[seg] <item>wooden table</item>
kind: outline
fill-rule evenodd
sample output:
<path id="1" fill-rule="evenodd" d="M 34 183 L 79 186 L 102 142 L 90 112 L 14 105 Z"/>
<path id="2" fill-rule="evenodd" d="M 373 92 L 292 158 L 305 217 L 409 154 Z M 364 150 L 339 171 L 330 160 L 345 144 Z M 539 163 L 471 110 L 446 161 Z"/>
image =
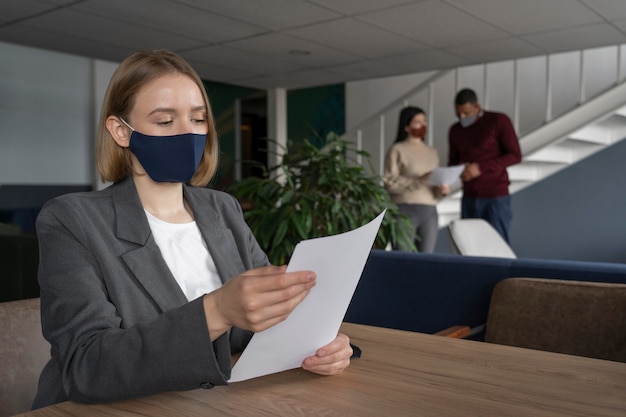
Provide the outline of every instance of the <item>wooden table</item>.
<path id="1" fill-rule="evenodd" d="M 297 369 L 211 389 L 168 393 L 105 405 L 84 405 L 68 402 L 23 414 L 32 417 L 85 416 L 298 416 L 515 416 L 552 417 L 565 416 L 626 417 L 626 363 L 621 363 L 442 337 L 345 323 L 341 328 L 362 350 L 362 358 L 355 360 L 341 376 L 323 377 Z"/>

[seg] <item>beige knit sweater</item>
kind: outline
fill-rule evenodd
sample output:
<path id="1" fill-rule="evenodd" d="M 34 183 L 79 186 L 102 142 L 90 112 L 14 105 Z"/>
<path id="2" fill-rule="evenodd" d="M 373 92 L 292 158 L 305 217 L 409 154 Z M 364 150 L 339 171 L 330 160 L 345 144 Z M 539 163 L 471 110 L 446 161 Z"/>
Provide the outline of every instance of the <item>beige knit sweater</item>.
<path id="1" fill-rule="evenodd" d="M 387 153 L 385 163 L 383 178 L 385 187 L 395 204 L 414 204 L 435 205 L 439 197 L 438 187 L 429 186 L 425 178 L 419 179 L 439 166 L 439 158 L 436 150 L 420 140 L 411 138 L 394 144 Z"/>

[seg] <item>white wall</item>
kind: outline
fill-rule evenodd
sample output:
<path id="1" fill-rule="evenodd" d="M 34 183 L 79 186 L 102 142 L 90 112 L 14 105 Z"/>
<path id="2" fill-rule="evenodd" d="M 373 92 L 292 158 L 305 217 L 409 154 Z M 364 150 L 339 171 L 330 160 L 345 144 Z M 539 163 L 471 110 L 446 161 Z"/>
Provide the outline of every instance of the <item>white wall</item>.
<path id="1" fill-rule="evenodd" d="M 116 64 L 0 42 L 0 143 L 0 185 L 91 185 L 94 180 L 93 144 L 95 137 L 96 119 L 94 115 L 104 96 L 102 85 L 106 86 Z"/>
<path id="2" fill-rule="evenodd" d="M 350 103 L 355 105 L 346 105 L 346 129 L 351 130 L 358 124 L 370 117 L 376 114 L 382 109 L 413 88 L 420 84 L 430 76 L 434 72 L 420 73 L 352 82 L 346 84 L 346 97 L 350 99 Z"/>

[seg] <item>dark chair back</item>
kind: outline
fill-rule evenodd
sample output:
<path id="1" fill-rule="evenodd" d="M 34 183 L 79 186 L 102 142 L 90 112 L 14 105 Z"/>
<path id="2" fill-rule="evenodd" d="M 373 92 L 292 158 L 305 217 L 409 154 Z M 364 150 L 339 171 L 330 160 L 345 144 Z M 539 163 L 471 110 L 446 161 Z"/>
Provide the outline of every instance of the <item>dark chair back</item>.
<path id="1" fill-rule="evenodd" d="M 534 278 L 509 278 L 498 282 L 493 292 L 488 314 L 485 341 L 495 343 L 595 358 L 626 362 L 626 284 L 606 283 Z"/>

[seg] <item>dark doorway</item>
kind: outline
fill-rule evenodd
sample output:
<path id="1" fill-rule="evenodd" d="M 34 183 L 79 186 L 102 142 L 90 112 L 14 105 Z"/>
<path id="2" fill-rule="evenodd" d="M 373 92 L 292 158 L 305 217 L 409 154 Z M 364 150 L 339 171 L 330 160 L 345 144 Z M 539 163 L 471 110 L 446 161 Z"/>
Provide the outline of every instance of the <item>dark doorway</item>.
<path id="1" fill-rule="evenodd" d="M 263 97 L 250 98 L 241 100 L 241 122 L 240 126 L 241 138 L 241 179 L 253 176 L 262 177 L 264 172 L 268 167 L 267 142 L 267 100 L 264 94 Z"/>

